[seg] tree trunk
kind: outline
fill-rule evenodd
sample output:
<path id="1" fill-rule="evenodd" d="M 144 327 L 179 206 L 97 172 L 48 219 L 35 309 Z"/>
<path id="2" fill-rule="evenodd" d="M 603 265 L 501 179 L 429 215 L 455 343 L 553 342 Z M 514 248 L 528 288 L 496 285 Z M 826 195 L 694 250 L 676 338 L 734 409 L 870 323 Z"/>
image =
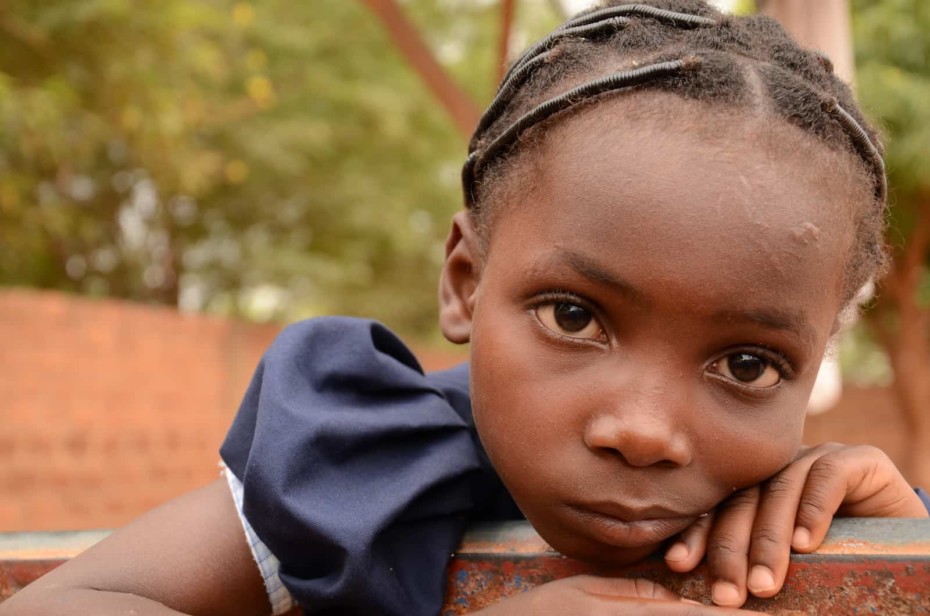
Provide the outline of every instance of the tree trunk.
<path id="1" fill-rule="evenodd" d="M 904 249 L 896 256 L 893 270 L 882 283 L 882 304 L 872 321 L 879 340 L 888 354 L 894 374 L 893 390 L 909 431 L 908 463 L 904 470 L 910 481 L 918 485 L 930 486 L 930 311 L 920 305 L 919 290 L 925 271 L 925 260 L 930 244 L 930 198 L 925 197 L 918 205 L 914 227 L 907 239 Z M 890 323 L 889 316 L 893 316 L 894 323 Z"/>

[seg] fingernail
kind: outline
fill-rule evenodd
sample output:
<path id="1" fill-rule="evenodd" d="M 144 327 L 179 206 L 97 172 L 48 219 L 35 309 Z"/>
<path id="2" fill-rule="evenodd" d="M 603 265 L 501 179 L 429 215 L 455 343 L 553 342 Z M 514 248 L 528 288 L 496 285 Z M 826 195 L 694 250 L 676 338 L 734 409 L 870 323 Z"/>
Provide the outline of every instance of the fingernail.
<path id="1" fill-rule="evenodd" d="M 793 533 L 792 542 L 792 546 L 796 548 L 805 548 L 809 546 L 811 539 L 810 532 L 805 528 L 801 527 L 797 527 Z"/>
<path id="2" fill-rule="evenodd" d="M 681 601 L 685 603 L 696 605 L 703 605 L 701 602 L 685 598 L 682 598 Z"/>
<path id="3" fill-rule="evenodd" d="M 738 606 L 740 603 L 740 592 L 734 584 L 726 582 L 717 582 L 713 584 L 712 597 L 715 604 L 723 606 Z"/>
<path id="4" fill-rule="evenodd" d="M 665 559 L 674 562 L 685 560 L 688 556 L 689 552 L 685 544 L 680 542 L 675 544 L 666 552 Z"/>
<path id="5" fill-rule="evenodd" d="M 775 581 L 773 572 L 767 566 L 756 565 L 751 570 L 747 585 L 751 591 L 755 592 L 775 590 Z"/>

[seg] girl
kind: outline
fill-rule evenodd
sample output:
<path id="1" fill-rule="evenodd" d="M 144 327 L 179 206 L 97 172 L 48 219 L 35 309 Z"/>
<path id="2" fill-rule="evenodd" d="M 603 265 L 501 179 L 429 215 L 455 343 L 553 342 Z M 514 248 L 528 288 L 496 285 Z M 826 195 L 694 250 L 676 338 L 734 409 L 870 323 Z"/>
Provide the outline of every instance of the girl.
<path id="1" fill-rule="evenodd" d="M 613 2 L 571 20 L 514 64 L 475 133 L 463 175 L 467 209 L 453 218 L 440 285 L 440 327 L 449 341 L 471 344 L 471 366 L 425 377 L 398 338 L 376 323 L 332 317 L 287 329 L 263 359 L 222 450 L 227 478 L 154 511 L 23 591 L 0 609 L 4 616 L 58 611 L 151 614 L 261 614 L 284 611 L 294 600 L 309 614 L 435 614 L 441 607 L 445 564 L 467 521 L 525 516 L 553 548 L 598 566 L 605 577 L 569 577 L 489 607 L 486 614 L 724 613 L 724 608 L 692 605 L 656 586 L 613 579 L 610 571 L 669 545 L 665 558 L 673 570 L 689 571 L 706 555 L 714 572 L 713 599 L 720 606 L 741 606 L 749 592 L 764 598 L 775 594 L 784 580 L 790 548 L 807 553 L 819 546 L 833 515 L 927 516 L 926 508 L 886 457 L 872 448 L 800 446 L 804 410 L 822 355 L 858 288 L 882 270 L 885 179 L 878 141 L 825 59 L 797 47 L 771 19 L 725 17 L 698 0 L 657 0 L 648 5 Z"/>

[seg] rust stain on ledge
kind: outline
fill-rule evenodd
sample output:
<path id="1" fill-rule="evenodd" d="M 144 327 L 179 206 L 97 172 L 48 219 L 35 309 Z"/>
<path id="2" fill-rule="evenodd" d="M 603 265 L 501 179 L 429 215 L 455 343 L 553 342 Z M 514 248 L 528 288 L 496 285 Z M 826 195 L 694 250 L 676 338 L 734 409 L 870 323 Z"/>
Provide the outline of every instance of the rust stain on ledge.
<path id="1" fill-rule="evenodd" d="M 746 608 L 783 616 L 806 614 L 818 616 L 845 616 L 849 614 L 881 614 L 885 616 L 930 614 L 930 520 L 836 519 L 824 544 L 815 554 L 793 554 L 784 590 L 772 600 L 750 599 Z M 446 602 L 442 616 L 467 614 L 508 596 L 560 578 L 580 573 L 597 573 L 588 565 L 565 557 L 552 550 L 526 522 L 476 525 L 470 528 L 448 567 Z M 0 534 L 0 601 L 104 537 L 109 533 L 103 532 Z M 709 572 L 704 565 L 686 576 L 670 572 L 658 556 L 619 571 L 626 577 L 648 579 L 660 583 L 683 596 L 709 604 Z"/>

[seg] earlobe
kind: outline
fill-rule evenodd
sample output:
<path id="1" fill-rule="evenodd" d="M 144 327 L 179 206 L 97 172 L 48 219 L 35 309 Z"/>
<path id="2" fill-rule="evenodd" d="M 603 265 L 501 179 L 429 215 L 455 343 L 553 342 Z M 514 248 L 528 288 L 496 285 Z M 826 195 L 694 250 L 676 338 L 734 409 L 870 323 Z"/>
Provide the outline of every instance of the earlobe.
<path id="1" fill-rule="evenodd" d="M 472 318 L 480 276 L 480 267 L 479 238 L 467 211 L 460 211 L 453 217 L 451 229 L 446 242 L 446 255 L 439 286 L 440 326 L 444 336 L 453 343 L 460 344 L 469 342 L 471 335 Z"/>

